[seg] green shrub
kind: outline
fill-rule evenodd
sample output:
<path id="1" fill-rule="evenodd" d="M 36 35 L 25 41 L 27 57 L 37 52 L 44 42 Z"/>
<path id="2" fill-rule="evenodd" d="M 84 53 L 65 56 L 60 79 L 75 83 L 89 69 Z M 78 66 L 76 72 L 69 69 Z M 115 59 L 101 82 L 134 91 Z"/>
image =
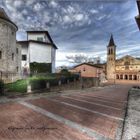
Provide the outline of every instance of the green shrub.
<path id="1" fill-rule="evenodd" d="M 6 89 L 11 92 L 18 92 L 25 93 L 27 90 L 27 82 L 24 78 L 23 80 L 19 80 L 13 83 L 6 84 Z"/>
<path id="2" fill-rule="evenodd" d="M 51 69 L 52 65 L 51 63 L 42 63 L 32 62 L 34 63 L 30 63 L 30 69 L 32 74 L 37 73 L 35 72 L 40 73 L 47 73 L 45 72 L 51 73 Z"/>
<path id="3" fill-rule="evenodd" d="M 30 82 L 32 89 L 33 90 L 42 89 L 46 88 L 46 80 L 44 79 L 31 79 Z"/>
<path id="4" fill-rule="evenodd" d="M 30 83 L 32 88 L 32 90 L 34 90 L 45 89 L 46 87 L 46 83 L 49 82 L 51 87 L 56 86 L 57 86 L 60 79 L 62 84 L 66 84 L 68 79 L 71 82 L 75 80 L 73 79 L 77 79 L 78 81 L 79 77 L 79 76 L 74 74 L 68 73 L 62 74 L 62 73 L 60 74 L 47 74 L 35 76 L 25 79 L 16 81 L 16 82 L 8 84 L 6 84 L 6 88 L 8 91 L 15 92 L 20 92 L 22 93 L 27 92 L 27 83 Z"/>

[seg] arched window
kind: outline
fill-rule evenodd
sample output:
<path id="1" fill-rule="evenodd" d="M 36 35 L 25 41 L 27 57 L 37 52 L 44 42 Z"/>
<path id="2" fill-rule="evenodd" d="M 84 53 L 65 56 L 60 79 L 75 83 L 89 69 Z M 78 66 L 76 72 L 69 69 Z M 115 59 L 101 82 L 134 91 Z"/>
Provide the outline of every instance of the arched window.
<path id="1" fill-rule="evenodd" d="M 14 53 L 12 53 L 12 60 L 14 60 Z"/>
<path id="2" fill-rule="evenodd" d="M 110 51 L 111 51 L 111 55 L 112 53 L 112 47 Z"/>
<path id="3" fill-rule="evenodd" d="M 108 54 L 110 54 L 110 48 L 108 51 Z"/>

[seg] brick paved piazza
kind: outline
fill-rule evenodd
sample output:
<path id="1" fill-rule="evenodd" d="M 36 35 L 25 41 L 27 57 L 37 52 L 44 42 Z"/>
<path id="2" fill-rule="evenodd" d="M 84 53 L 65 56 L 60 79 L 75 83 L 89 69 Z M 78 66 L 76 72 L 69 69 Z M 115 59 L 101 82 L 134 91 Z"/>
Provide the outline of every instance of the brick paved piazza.
<path id="1" fill-rule="evenodd" d="M 63 94 L 51 97 L 43 96 L 39 96 L 35 98 L 17 99 L 19 100 L 10 101 L 0 104 L 0 140 L 115 140 L 120 134 L 121 129 L 120 128 L 120 124 L 123 124 L 123 121 L 125 112 L 125 108 L 127 104 L 127 97 L 130 86 L 124 85 L 117 85 L 113 86 L 106 87 L 96 91 L 91 88 L 87 90 L 70 91 L 68 92 L 72 94 Z"/>

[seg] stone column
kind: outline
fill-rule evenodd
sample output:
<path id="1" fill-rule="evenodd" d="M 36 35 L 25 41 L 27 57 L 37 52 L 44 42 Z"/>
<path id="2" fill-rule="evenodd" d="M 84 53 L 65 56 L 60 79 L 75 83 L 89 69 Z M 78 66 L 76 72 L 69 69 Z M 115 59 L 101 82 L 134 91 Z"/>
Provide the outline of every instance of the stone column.
<path id="1" fill-rule="evenodd" d="M 125 75 L 123 73 L 123 80 L 125 80 Z"/>
<path id="2" fill-rule="evenodd" d="M 137 82 L 139 79 L 139 77 L 137 73 Z"/>
<path id="3" fill-rule="evenodd" d="M 132 75 L 132 80 L 134 80 L 134 75 Z"/>
<path id="4" fill-rule="evenodd" d="M 120 80 L 120 75 L 118 73 L 118 80 Z"/>

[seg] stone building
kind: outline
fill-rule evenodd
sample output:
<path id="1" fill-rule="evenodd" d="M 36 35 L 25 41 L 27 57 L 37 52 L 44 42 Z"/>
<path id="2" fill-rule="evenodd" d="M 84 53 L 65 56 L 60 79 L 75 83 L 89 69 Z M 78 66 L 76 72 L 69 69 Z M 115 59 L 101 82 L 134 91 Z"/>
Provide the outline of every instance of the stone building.
<path id="1" fill-rule="evenodd" d="M 80 73 L 81 75 L 81 77 L 91 77 L 89 78 L 93 77 L 92 78 L 96 77 L 96 78 L 100 76 L 101 73 L 103 73 L 103 68 L 93 64 L 86 63 L 82 63 L 82 64 L 77 65 L 73 68 L 70 70 L 69 71 L 73 73 Z"/>
<path id="2" fill-rule="evenodd" d="M 116 46 L 114 42 L 113 36 L 112 34 L 109 42 L 109 45 L 107 47 L 107 55 L 106 72 L 106 76 L 108 80 L 112 80 L 116 79 L 121 80 L 138 80 L 136 81 L 140 80 L 140 59 L 132 57 L 132 56 L 127 55 L 121 58 L 116 60 Z"/>
<path id="3" fill-rule="evenodd" d="M 20 61 L 21 63 L 20 54 L 20 47 L 17 45 L 16 40 L 16 33 L 18 29 L 18 28 L 10 19 L 5 12 L 3 8 L 0 8 L 0 72 L 1 76 L 0 78 L 4 80 L 5 82 L 9 82 L 14 81 L 19 78 L 20 72 Z"/>
<path id="4" fill-rule="evenodd" d="M 48 31 L 27 31 L 27 40 L 25 41 L 18 41 L 18 45 L 19 43 L 21 46 L 22 61 L 21 62 L 22 72 L 23 74 L 32 73 L 43 73 L 50 72 L 54 73 L 55 71 L 55 58 L 56 50 L 57 48 L 52 39 Z"/>

